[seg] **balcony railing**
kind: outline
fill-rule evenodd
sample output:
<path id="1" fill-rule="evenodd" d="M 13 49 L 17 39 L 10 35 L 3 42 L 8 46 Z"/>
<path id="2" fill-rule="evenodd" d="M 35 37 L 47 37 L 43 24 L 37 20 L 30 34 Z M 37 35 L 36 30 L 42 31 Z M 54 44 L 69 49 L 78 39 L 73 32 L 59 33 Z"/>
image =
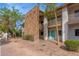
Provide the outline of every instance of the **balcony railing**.
<path id="1" fill-rule="evenodd" d="M 70 24 L 79 23 L 79 17 L 76 16 L 75 13 L 70 13 L 72 14 L 68 14 L 68 21 L 69 19 L 68 23 Z M 54 18 L 53 20 L 49 20 L 48 22 L 48 26 L 51 26 L 56 25 L 56 22 Z M 58 25 L 61 25 L 62 22 L 61 18 L 63 17 L 59 18 L 58 19 Z"/>
<path id="2" fill-rule="evenodd" d="M 55 18 L 54 20 L 50 20 L 48 23 L 48 26 L 52 26 L 57 24 L 56 23 Z M 61 25 L 62 20 L 58 19 L 57 23 L 58 21 L 58 25 Z"/>
<path id="3" fill-rule="evenodd" d="M 55 25 L 56 23 L 54 19 L 53 20 L 49 20 L 48 25 Z"/>

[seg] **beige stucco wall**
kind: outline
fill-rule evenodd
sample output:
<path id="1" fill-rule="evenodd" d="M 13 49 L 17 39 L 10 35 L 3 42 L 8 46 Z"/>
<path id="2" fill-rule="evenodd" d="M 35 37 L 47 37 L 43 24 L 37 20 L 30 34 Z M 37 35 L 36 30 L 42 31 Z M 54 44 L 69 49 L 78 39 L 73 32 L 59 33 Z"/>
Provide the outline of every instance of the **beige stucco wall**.
<path id="1" fill-rule="evenodd" d="M 69 26 L 68 33 L 68 38 L 71 39 L 79 39 L 79 36 L 75 36 L 75 29 L 79 29 L 79 24 L 74 25 L 72 26 L 73 25 Z"/>
<path id="2" fill-rule="evenodd" d="M 75 15 L 75 11 L 78 10 L 79 10 L 79 4 L 73 4 L 72 6 L 68 7 L 68 12 L 69 22 L 67 23 L 72 24 L 79 23 L 79 17 L 76 17 Z"/>
<path id="3" fill-rule="evenodd" d="M 64 37 L 66 37 L 67 36 L 68 37 L 67 39 L 79 39 L 79 36 L 75 36 L 75 29 L 79 29 L 79 17 L 77 17 L 75 16 L 75 12 L 76 10 L 79 10 L 79 4 L 73 4 L 73 5 L 67 7 L 67 11 L 68 11 L 68 21 L 66 21 L 67 20 L 67 18 L 66 18 L 67 16 L 64 17 L 62 17 L 62 19 L 63 21 L 62 21 L 62 25 L 64 22 L 67 22 L 65 23 L 66 26 L 62 26 L 62 31 L 64 28 L 65 32 L 64 31 L 62 32 L 63 35 L 62 36 L 64 40 Z M 66 15 L 64 12 L 62 16 L 64 15 Z M 65 33 L 66 35 L 64 35 Z M 65 39 L 65 40 L 67 40 Z M 63 12 L 63 11 L 62 12 Z M 66 33 L 67 33 L 67 34 Z"/>
<path id="4" fill-rule="evenodd" d="M 68 12 L 69 20 L 68 25 L 69 23 L 68 28 L 68 38 L 71 39 L 79 39 L 79 36 L 75 36 L 75 29 L 79 29 L 79 17 L 76 17 L 75 15 L 75 11 L 78 10 L 79 10 L 79 4 L 75 4 L 69 7 L 68 8 Z"/>

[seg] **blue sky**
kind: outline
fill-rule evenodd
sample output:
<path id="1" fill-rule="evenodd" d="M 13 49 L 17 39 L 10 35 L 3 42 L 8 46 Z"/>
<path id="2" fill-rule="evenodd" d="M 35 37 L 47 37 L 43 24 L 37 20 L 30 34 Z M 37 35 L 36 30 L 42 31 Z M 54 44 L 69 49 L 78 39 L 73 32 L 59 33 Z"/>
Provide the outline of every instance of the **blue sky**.
<path id="1" fill-rule="evenodd" d="M 0 8 L 2 8 L 6 7 L 10 9 L 13 7 L 14 7 L 20 11 L 21 13 L 25 14 L 30 10 L 37 4 L 35 3 L 0 3 Z M 43 10 L 45 9 L 45 5 L 44 4 L 40 4 L 40 9 Z M 61 3 L 56 4 L 59 6 L 63 4 Z"/>
<path id="2" fill-rule="evenodd" d="M 37 4 L 35 3 L 0 3 L 0 8 L 2 8 L 6 7 L 10 9 L 13 7 L 14 7 L 20 11 L 21 13 L 25 14 L 30 10 Z M 43 7 L 45 7 L 42 3 L 40 6 L 41 11 L 42 10 L 46 9 Z"/>
<path id="3" fill-rule="evenodd" d="M 37 4 L 35 3 L 0 3 L 0 8 L 2 8 L 6 7 L 10 9 L 13 7 L 14 7 L 19 10 L 22 14 L 26 14 L 26 13 L 30 11 L 28 10 L 30 10 Z M 40 4 L 40 10 L 44 11 L 45 9 L 45 5 L 44 4 Z M 20 23 L 21 22 L 17 22 L 16 24 L 18 28 L 20 24 Z M 58 3 L 57 6 L 61 6 L 62 4 L 63 3 Z"/>

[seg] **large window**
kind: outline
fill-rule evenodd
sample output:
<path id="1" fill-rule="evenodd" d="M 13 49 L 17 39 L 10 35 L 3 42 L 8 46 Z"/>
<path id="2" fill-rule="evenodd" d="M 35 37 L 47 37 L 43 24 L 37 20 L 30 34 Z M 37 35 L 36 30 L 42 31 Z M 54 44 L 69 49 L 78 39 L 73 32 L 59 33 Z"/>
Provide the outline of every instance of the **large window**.
<path id="1" fill-rule="evenodd" d="M 79 36 L 79 29 L 75 29 L 75 36 Z"/>
<path id="2" fill-rule="evenodd" d="M 79 10 L 75 10 L 75 16 L 78 17 L 79 17 Z"/>

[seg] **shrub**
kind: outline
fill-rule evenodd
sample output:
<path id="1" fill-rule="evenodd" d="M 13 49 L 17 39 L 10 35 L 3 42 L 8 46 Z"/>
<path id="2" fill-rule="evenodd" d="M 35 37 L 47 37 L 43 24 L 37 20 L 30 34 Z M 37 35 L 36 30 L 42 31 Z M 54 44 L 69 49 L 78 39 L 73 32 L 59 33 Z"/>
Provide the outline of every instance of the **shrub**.
<path id="1" fill-rule="evenodd" d="M 79 40 L 66 40 L 65 43 L 67 49 L 73 51 L 79 51 Z"/>
<path id="2" fill-rule="evenodd" d="M 22 35 L 22 34 L 21 30 L 17 30 L 16 32 L 16 36 L 19 37 L 23 36 Z"/>
<path id="3" fill-rule="evenodd" d="M 34 37 L 31 35 L 25 35 L 24 34 L 23 39 L 26 40 L 34 41 Z"/>

